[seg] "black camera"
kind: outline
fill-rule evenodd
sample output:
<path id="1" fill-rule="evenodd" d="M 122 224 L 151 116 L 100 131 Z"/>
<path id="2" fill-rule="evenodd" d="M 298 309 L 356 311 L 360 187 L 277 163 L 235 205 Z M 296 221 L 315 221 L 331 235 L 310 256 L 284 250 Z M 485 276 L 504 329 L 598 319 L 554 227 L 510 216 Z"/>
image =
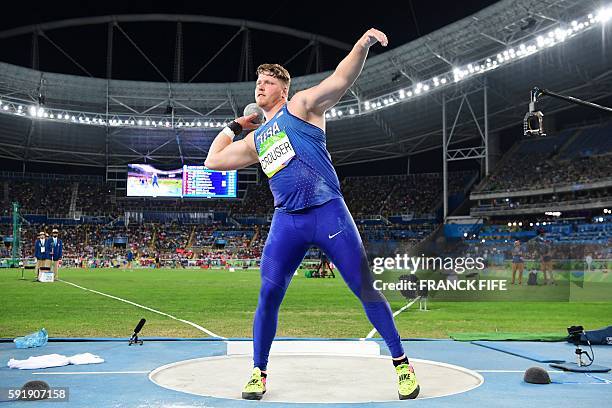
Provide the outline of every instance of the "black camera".
<path id="1" fill-rule="evenodd" d="M 581 340 L 581 335 L 584 334 L 584 330 L 583 326 L 571 326 L 567 328 L 567 329 L 569 336 L 569 341 L 573 343 L 573 344 L 577 346 L 580 344 Z"/>

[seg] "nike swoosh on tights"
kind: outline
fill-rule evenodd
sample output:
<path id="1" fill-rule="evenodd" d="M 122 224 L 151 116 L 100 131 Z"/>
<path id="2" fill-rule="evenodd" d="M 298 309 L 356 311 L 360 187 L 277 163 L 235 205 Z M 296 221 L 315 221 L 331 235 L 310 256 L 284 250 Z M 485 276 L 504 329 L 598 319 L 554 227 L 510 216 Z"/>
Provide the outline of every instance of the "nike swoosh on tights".
<path id="1" fill-rule="evenodd" d="M 332 235 L 328 235 L 328 238 L 331 239 L 333 238 L 342 232 L 343 230 L 340 231 Z"/>

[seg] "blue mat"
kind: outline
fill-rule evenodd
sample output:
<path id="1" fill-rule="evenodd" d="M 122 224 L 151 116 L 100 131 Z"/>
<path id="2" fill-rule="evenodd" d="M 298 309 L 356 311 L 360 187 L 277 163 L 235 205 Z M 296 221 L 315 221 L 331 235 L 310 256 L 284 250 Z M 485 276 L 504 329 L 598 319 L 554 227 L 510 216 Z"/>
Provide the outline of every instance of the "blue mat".
<path id="1" fill-rule="evenodd" d="M 560 364 L 550 364 L 551 367 L 561 369 L 565 371 L 587 373 L 591 372 L 598 373 L 606 373 L 612 370 L 608 367 L 592 364 L 589 366 L 579 366 L 575 363 L 564 362 Z"/>
<path id="2" fill-rule="evenodd" d="M 518 347 L 508 343 L 504 342 L 482 341 L 472 341 L 471 344 L 473 344 L 516 356 L 542 363 L 564 363 L 566 359 L 556 359 L 533 352 L 523 347 Z"/>

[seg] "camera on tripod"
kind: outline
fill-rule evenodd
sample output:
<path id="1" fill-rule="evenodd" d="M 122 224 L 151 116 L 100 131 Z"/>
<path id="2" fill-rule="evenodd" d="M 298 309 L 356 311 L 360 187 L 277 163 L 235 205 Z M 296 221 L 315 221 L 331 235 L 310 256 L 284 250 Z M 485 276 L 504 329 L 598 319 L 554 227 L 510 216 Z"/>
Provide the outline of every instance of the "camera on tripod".
<path id="1" fill-rule="evenodd" d="M 575 347 L 576 362 L 569 362 L 553 363 L 549 365 L 554 368 L 559 368 L 566 371 L 579 372 L 587 373 L 592 372 L 605 373 L 610 371 L 610 368 L 603 366 L 593 364 L 595 357 L 591 343 L 588 336 L 582 325 L 581 325 L 567 327 L 568 334 L 567 341 L 573 343 Z M 590 353 L 582 349 L 580 345 L 586 343 L 590 349 Z M 583 358 L 584 355 L 587 358 Z"/>
<path id="2" fill-rule="evenodd" d="M 583 326 L 571 326 L 567 328 L 568 334 L 568 340 L 576 346 L 579 347 L 581 341 L 581 337 L 584 333 L 584 329 Z"/>
<path id="3" fill-rule="evenodd" d="M 594 356 L 592 350 L 591 344 L 585 334 L 583 326 L 571 326 L 567 328 L 568 334 L 568 340 L 576 346 L 575 353 L 577 357 L 577 365 L 580 367 L 586 367 L 590 366 L 593 362 Z M 591 348 L 591 354 L 581 349 L 580 345 L 581 345 L 583 334 L 585 337 L 586 342 Z M 589 361 L 588 363 L 583 360 L 583 355 L 586 356 Z"/>

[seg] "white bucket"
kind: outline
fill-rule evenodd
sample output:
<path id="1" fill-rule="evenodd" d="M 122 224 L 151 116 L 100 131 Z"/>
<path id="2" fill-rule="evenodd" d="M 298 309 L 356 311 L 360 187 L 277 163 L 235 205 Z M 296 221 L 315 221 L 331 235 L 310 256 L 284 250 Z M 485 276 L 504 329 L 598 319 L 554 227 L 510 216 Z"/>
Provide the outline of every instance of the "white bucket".
<path id="1" fill-rule="evenodd" d="M 48 282 L 53 282 L 54 280 L 54 276 L 53 272 L 41 272 L 40 274 L 39 281 L 47 283 Z"/>

